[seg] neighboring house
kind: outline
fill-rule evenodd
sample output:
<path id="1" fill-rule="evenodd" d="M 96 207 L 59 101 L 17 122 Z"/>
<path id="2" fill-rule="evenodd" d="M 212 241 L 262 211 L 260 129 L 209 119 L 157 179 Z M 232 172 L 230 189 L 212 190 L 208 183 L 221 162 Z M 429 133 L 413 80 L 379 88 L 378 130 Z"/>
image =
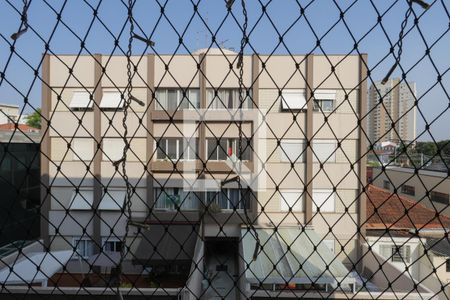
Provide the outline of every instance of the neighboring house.
<path id="1" fill-rule="evenodd" d="M 404 196 L 399 196 L 389 191 L 373 186 L 369 186 L 367 196 L 367 244 L 388 262 L 407 274 L 416 281 L 422 283 L 437 295 L 441 290 L 441 286 L 447 286 L 450 280 L 450 245 L 448 239 L 444 237 L 450 230 L 450 218 L 446 216 L 437 214 L 432 210 Z M 447 299 L 446 294 L 439 294 L 440 298 Z M 449 291 L 446 287 L 445 293 Z M 433 268 L 437 270 L 435 274 Z"/>
<path id="2" fill-rule="evenodd" d="M 18 105 L 4 104 L 0 103 L 0 124 L 10 123 L 17 122 L 19 118 L 19 107 Z"/>
<path id="3" fill-rule="evenodd" d="M 8 123 L 4 124 L 0 124 L 0 131 L 14 131 L 19 134 L 21 133 L 25 133 L 26 136 L 29 132 L 39 133 L 40 131 L 41 130 L 27 125 L 18 123 L 19 124 L 13 123 Z"/>
<path id="4" fill-rule="evenodd" d="M 414 104 L 416 99 L 416 84 L 413 82 L 406 82 L 397 78 L 388 80 L 384 85 L 380 82 L 376 82 L 369 88 L 368 109 L 370 113 L 368 119 L 368 131 L 371 143 L 386 142 L 392 142 L 397 143 L 402 142 L 406 144 L 415 140 L 416 136 L 416 108 Z M 392 127 L 393 122 L 395 122 L 395 131 Z M 383 105 L 380 101 L 381 97 Z"/>
<path id="5" fill-rule="evenodd" d="M 379 167 L 373 168 L 373 185 L 383 188 L 392 192 L 396 189 L 399 194 L 406 196 L 433 210 L 450 216 L 450 178 L 447 171 L 437 171 L 421 169 L 416 172 L 414 168 L 393 167 L 388 166 L 383 168 Z"/>

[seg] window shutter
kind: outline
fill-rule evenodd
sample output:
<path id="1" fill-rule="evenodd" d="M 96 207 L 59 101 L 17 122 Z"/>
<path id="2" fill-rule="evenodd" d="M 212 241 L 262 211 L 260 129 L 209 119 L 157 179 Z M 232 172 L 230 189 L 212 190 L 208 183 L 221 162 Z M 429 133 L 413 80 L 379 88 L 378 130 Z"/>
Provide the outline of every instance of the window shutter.
<path id="1" fill-rule="evenodd" d="M 280 152 L 281 150 L 281 161 L 284 162 L 295 162 L 299 163 L 303 162 L 303 157 L 304 145 L 302 140 L 291 140 L 289 141 L 283 141 L 282 140 Z"/>
<path id="2" fill-rule="evenodd" d="M 317 207 L 320 207 L 320 212 L 334 212 L 335 210 L 335 195 L 332 190 L 313 190 L 313 204 L 317 212 Z"/>
<path id="3" fill-rule="evenodd" d="M 280 193 L 280 197 L 281 211 L 289 211 L 289 208 L 292 208 L 292 211 L 299 211 L 297 212 L 303 211 L 303 198 L 302 191 L 298 190 L 296 191 L 284 191 Z"/>
<path id="4" fill-rule="evenodd" d="M 103 148 L 102 146 L 103 152 L 103 160 L 117 161 L 118 160 L 122 157 L 123 153 L 124 143 L 122 139 L 118 138 L 113 138 L 115 139 L 104 139 L 103 142 Z"/>
<path id="5" fill-rule="evenodd" d="M 336 142 L 329 140 L 325 140 L 321 141 L 314 141 L 313 144 L 313 160 L 316 162 L 335 162 L 336 158 L 335 159 Z"/>
<path id="6" fill-rule="evenodd" d="M 113 109 L 122 108 L 124 104 L 124 102 L 121 98 L 121 94 L 118 92 L 104 92 L 103 95 L 100 105 L 100 108 Z"/>
<path id="7" fill-rule="evenodd" d="M 282 109 L 284 110 L 288 110 L 290 109 L 295 110 L 302 109 L 306 109 L 306 102 L 305 91 L 303 90 L 283 90 L 281 100 L 282 98 Z"/>
<path id="8" fill-rule="evenodd" d="M 115 190 L 111 189 L 113 190 L 108 190 L 108 192 L 104 194 L 103 195 L 102 199 L 99 205 L 99 209 L 102 210 L 121 210 L 124 204 L 125 197 L 126 195 L 126 191 L 122 189 L 120 190 Z"/>
<path id="9" fill-rule="evenodd" d="M 70 108 L 92 108 L 93 106 L 93 100 L 90 99 L 90 96 L 88 92 L 84 91 L 74 91 L 72 97 L 71 101 L 69 105 Z"/>
<path id="10" fill-rule="evenodd" d="M 73 140 L 73 160 L 91 161 L 93 159 L 94 153 L 94 142 L 92 139 L 88 138 L 78 138 Z"/>
<path id="11" fill-rule="evenodd" d="M 91 210 L 92 208 L 94 193 L 93 195 L 93 190 L 80 190 L 77 194 L 75 190 L 74 190 L 72 194 L 72 199 L 69 208 L 71 210 Z"/>

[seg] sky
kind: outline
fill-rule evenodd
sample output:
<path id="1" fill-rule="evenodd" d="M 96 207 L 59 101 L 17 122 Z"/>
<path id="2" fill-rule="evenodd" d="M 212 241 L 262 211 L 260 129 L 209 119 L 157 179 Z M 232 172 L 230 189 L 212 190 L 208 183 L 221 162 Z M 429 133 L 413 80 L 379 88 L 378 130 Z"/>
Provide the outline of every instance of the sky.
<path id="1" fill-rule="evenodd" d="M 358 41 L 359 52 L 368 54 L 372 81 L 381 80 L 395 61 L 389 53 L 391 45 L 397 41 L 401 23 L 408 7 L 406 0 L 375 1 L 363 0 L 315 0 L 311 1 L 297 0 L 245 0 L 249 17 L 248 28 L 250 45 L 245 48 L 246 53 L 302 54 L 311 52 L 319 54 L 341 54 L 354 53 L 354 40 Z M 75 54 L 80 52 L 80 42 L 75 34 L 82 38 L 86 37 L 85 47 L 90 53 L 123 54 L 121 50 L 114 47 L 114 36 L 120 36 L 119 41 L 121 48 L 126 50 L 128 39 L 127 11 L 125 2 L 117 0 L 90 1 L 86 0 L 32 0 L 28 12 L 28 22 L 35 31 L 30 30 L 15 43 L 15 53 L 11 56 L 11 34 L 18 30 L 21 21 L 18 12 L 22 10 L 22 0 L 2 0 L 0 4 L 0 71 L 5 74 L 5 79 L 0 84 L 0 103 L 19 104 L 26 113 L 41 105 L 41 82 L 34 77 L 34 70 L 38 67 L 45 49 L 43 40 L 50 40 L 50 50 L 57 54 Z M 449 51 L 450 47 L 449 18 L 445 5 L 450 6 L 448 0 L 436 0 L 426 12 L 419 5 L 413 5 L 415 15 L 420 16 L 417 26 L 410 18 L 405 32 L 409 32 L 404 39 L 401 66 L 407 73 L 406 82 L 416 82 L 419 101 L 417 115 L 417 133 L 419 140 L 450 139 L 450 100 L 447 91 L 450 81 L 447 71 L 450 66 Z M 156 44 L 153 50 L 146 50 L 141 42 L 134 42 L 133 53 L 139 55 L 149 51 L 161 54 L 186 53 L 211 45 L 211 31 L 216 35 L 216 41 L 223 47 L 239 50 L 242 34 L 237 22 L 242 23 L 242 8 L 239 0 L 233 4 L 232 15 L 228 13 L 222 0 L 137 0 L 132 11 L 137 24 L 136 32 L 144 31 Z M 97 7 L 99 20 L 94 17 L 92 7 Z M 397 68 L 392 77 L 401 76 L 401 70 Z M 322 37 L 320 48 L 316 47 L 317 37 Z M 429 132 L 425 131 L 425 123 L 431 123 Z M 279 43 L 279 34 L 283 35 L 284 45 Z M 62 11 L 59 24 L 56 16 L 58 11 Z M 179 35 L 183 36 L 183 45 L 179 46 Z M 382 17 L 381 24 L 377 20 L 377 11 Z M 29 104 L 24 105 L 24 94 L 29 100 Z M 198 5 L 198 13 L 194 11 L 193 3 Z M 429 55 L 425 55 L 427 47 L 431 48 Z M 441 82 L 436 82 L 439 74 L 442 78 Z M 300 5 L 305 9 L 302 16 Z M 164 15 L 160 12 L 164 6 Z M 341 20 L 341 11 L 345 12 Z"/>

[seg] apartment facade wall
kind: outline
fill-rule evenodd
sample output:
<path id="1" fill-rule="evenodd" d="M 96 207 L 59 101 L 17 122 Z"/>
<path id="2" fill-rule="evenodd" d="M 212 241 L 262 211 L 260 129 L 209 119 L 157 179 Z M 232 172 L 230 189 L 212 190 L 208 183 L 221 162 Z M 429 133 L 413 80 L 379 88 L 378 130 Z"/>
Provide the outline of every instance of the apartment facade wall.
<path id="1" fill-rule="evenodd" d="M 409 142 L 414 141 L 416 137 L 416 110 L 415 106 L 416 94 L 416 84 L 412 82 L 405 83 L 400 81 L 400 79 L 390 79 L 384 85 L 380 82 L 376 82 L 369 88 L 369 102 L 368 109 L 370 113 L 369 115 L 368 124 L 370 139 L 372 143 L 379 143 L 387 141 L 393 141 L 397 143 L 400 141 Z M 382 103 L 379 102 L 382 97 L 383 99 Z"/>
<path id="2" fill-rule="evenodd" d="M 360 130 L 365 126 L 366 92 L 365 83 L 366 63 L 357 56 L 329 56 L 330 61 L 321 55 L 296 56 L 245 55 L 243 85 L 250 88 L 254 111 L 265 115 L 266 134 L 265 141 L 266 180 L 266 188 L 255 193 L 258 204 L 253 200 L 250 208 L 251 214 L 258 224 L 287 225 L 298 224 L 313 225 L 315 230 L 333 245 L 333 249 L 348 263 L 357 258 L 358 224 L 364 223 L 365 209 L 362 204 L 362 187 L 365 183 L 365 160 L 360 158 L 367 147 Z M 125 220 L 119 210 L 69 210 L 75 188 L 92 191 L 93 206 L 100 205 L 105 190 L 124 189 L 124 183 L 111 161 L 117 160 L 118 152 L 123 146 L 121 140 L 123 111 L 103 110 L 99 107 L 104 94 L 114 91 L 124 92 L 128 82 L 125 57 L 96 55 L 91 56 L 45 56 L 44 79 L 48 77 L 49 87 L 43 87 L 43 118 L 50 119 L 52 124 L 42 123 L 50 129 L 44 139 L 43 153 L 51 159 L 43 159 L 43 175 L 48 177 L 49 190 L 42 189 L 42 199 L 48 209 L 48 223 L 43 225 L 47 233 L 45 239 L 55 250 L 72 247 L 73 239 L 84 236 L 93 236 L 97 247 L 101 246 L 103 239 L 124 235 Z M 160 91 L 190 89 L 198 91 L 199 109 L 208 109 L 210 93 L 214 90 L 238 90 L 239 85 L 236 55 L 208 54 L 200 53 L 196 55 L 149 55 L 132 58 L 139 75 L 133 77 L 133 95 L 147 104 L 143 107 L 132 102 L 127 121 L 129 135 L 133 136 L 126 166 L 131 182 L 137 188 L 132 200 L 132 215 L 134 219 L 185 222 L 201 222 L 201 207 L 179 211 L 168 209 L 155 209 L 155 191 L 161 186 L 168 188 L 182 188 L 185 178 L 225 179 L 230 177 L 226 161 L 208 159 L 207 141 L 221 136 L 230 140 L 238 138 L 238 129 L 228 120 L 228 112 L 212 111 L 216 116 L 206 122 L 199 122 L 194 110 L 172 111 L 157 108 L 155 97 Z M 197 160 L 176 162 L 177 171 L 174 172 L 174 161 L 158 158 L 156 141 L 160 138 L 182 138 L 185 134 L 179 130 L 186 118 L 196 125 L 191 133 L 198 141 Z M 306 100 L 312 99 L 312 93 L 335 93 L 332 111 L 314 110 L 314 101 L 308 101 L 304 108 L 292 111 L 283 108 L 280 90 L 303 94 Z M 212 220 L 207 218 L 202 221 L 209 226 L 205 232 L 217 233 L 217 227 L 224 225 L 239 227 L 245 220 L 242 210 L 222 209 Z M 91 110 L 74 110 L 69 107 L 74 93 L 88 91 L 96 103 Z M 286 161 L 282 148 L 285 142 L 304 147 L 303 155 L 294 162 Z M 326 211 L 317 212 L 314 203 L 319 192 L 329 192 L 334 202 Z M 283 210 L 285 196 L 296 194 L 300 199 L 291 212 Z M 257 127 L 251 122 L 244 122 L 242 128 L 244 135 L 252 137 Z M 324 146 L 334 149 L 326 162 L 320 162 L 319 153 Z M 92 148 L 84 159 L 80 159 L 76 144 Z M 246 164 L 251 170 L 258 159 L 255 152 Z M 207 161 L 206 172 L 202 165 L 201 161 Z M 199 201 L 205 201 L 205 195 L 199 195 Z M 328 230 L 333 227 L 333 236 Z"/>
<path id="3" fill-rule="evenodd" d="M 385 188 L 389 187 L 390 192 L 394 192 L 394 188 L 396 188 L 398 193 L 406 196 L 419 202 L 423 205 L 435 211 L 449 215 L 450 211 L 448 207 L 448 200 L 450 188 L 450 180 L 445 172 L 423 170 L 419 170 L 417 175 L 413 169 L 396 167 L 388 168 L 383 169 L 381 168 L 373 168 L 373 184 L 379 187 Z M 435 193 L 439 193 L 448 198 L 446 202 L 444 198 L 436 202 Z M 403 189 L 402 186 L 406 186 L 407 190 Z"/>

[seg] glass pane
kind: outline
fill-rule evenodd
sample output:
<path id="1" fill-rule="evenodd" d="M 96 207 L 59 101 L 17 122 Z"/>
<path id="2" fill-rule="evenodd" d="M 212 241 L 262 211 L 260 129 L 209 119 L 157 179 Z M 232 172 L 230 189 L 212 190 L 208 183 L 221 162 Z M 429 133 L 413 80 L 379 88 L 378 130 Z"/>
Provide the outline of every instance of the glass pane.
<path id="1" fill-rule="evenodd" d="M 226 160 L 228 156 L 227 154 L 228 150 L 227 145 L 227 139 L 223 138 L 220 140 L 219 155 L 219 160 Z"/>
<path id="2" fill-rule="evenodd" d="M 322 107 L 323 111 L 325 111 L 329 112 L 333 110 L 333 100 L 322 100 Z"/>
<path id="3" fill-rule="evenodd" d="M 207 142 L 208 151 L 208 155 L 207 160 L 217 160 L 217 141 L 214 139 L 208 139 Z"/>
<path id="4" fill-rule="evenodd" d="M 156 156 L 157 159 L 165 159 L 166 157 L 166 139 L 160 139 L 157 147 Z"/>
<path id="5" fill-rule="evenodd" d="M 171 159 L 177 159 L 177 139 L 168 139 L 167 142 L 167 156 Z"/>
<path id="6" fill-rule="evenodd" d="M 200 97 L 199 90 L 197 89 L 190 89 L 189 92 L 189 94 L 190 108 L 199 108 L 200 106 Z"/>
<path id="7" fill-rule="evenodd" d="M 240 194 L 240 190 L 238 189 L 230 189 L 230 199 L 229 199 L 231 204 L 230 208 L 237 207 L 235 208 L 239 208 L 240 202 L 239 204 Z"/>
<path id="8" fill-rule="evenodd" d="M 168 110 L 171 111 L 176 110 L 176 109 L 178 105 L 178 91 L 176 90 L 168 90 Z"/>
<path id="9" fill-rule="evenodd" d="M 167 103 L 166 90 L 158 90 L 156 93 L 156 98 L 155 100 L 156 104 L 155 106 L 157 110 L 166 110 L 167 108 Z"/>
<path id="10" fill-rule="evenodd" d="M 214 109 L 214 104 L 210 104 L 214 102 L 214 91 L 212 89 L 208 89 L 207 92 L 207 108 Z"/>
<path id="11" fill-rule="evenodd" d="M 227 193 L 227 191 L 229 190 L 225 189 L 220 192 L 219 204 L 220 208 L 225 209 L 229 209 L 229 208 L 228 204 L 229 200 Z"/>

